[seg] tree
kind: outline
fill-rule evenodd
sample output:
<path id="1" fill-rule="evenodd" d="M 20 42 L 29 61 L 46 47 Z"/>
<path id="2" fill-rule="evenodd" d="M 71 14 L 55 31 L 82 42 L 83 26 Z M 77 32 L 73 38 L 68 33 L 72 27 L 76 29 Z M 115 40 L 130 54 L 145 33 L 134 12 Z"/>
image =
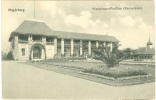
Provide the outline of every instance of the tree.
<path id="1" fill-rule="evenodd" d="M 125 48 L 123 51 L 125 56 L 125 59 L 131 59 L 132 53 L 133 53 L 133 49 L 129 48 Z"/>
<path id="2" fill-rule="evenodd" d="M 6 53 L 2 51 L 1 55 L 2 53 L 2 60 L 7 60 L 7 54 Z"/>
<path id="3" fill-rule="evenodd" d="M 118 48 L 120 45 L 119 46 L 116 42 L 116 45 L 115 43 L 111 53 L 110 49 L 106 46 L 105 47 L 103 46 L 98 48 L 93 51 L 95 55 L 96 55 L 100 58 L 98 59 L 106 63 L 108 67 L 113 67 L 118 66 L 119 62 L 121 62 L 123 59 L 124 55 L 122 51 L 120 50 L 118 50 Z"/>
<path id="4" fill-rule="evenodd" d="M 14 60 L 13 53 L 12 51 L 9 51 L 7 55 L 7 59 L 10 60 Z"/>

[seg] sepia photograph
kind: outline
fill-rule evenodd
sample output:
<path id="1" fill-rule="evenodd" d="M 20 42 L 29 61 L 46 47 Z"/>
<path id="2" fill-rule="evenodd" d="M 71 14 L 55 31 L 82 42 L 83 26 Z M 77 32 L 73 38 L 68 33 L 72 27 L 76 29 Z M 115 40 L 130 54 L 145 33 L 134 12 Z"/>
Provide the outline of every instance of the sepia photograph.
<path id="1" fill-rule="evenodd" d="M 70 0 L 64 1 L 46 0 L 48 1 L 36 0 L 12 0 L 14 1 L 6 0 L 2 0 L 1 12 L 2 16 L 1 20 L 2 26 L 1 34 L 2 74 L 2 99 L 79 99 L 96 99 L 94 100 L 103 99 L 123 100 L 138 99 L 155 99 L 155 33 L 155 14 L 154 1 L 140 0 L 136 1 L 130 0 L 110 0 L 112 1 L 102 0 L 99 1 L 95 0 L 86 1 L 81 0 L 71 1 Z"/>

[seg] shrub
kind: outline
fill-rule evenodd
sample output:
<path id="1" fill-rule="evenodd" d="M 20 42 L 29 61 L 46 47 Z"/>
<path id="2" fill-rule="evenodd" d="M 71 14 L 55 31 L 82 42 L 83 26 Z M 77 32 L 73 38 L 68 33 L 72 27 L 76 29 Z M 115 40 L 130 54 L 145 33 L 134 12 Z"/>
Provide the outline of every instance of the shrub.
<path id="1" fill-rule="evenodd" d="M 112 68 L 100 66 L 101 67 L 96 67 L 89 69 L 85 69 L 84 72 L 91 73 L 95 74 L 102 75 L 110 77 L 118 78 L 123 77 L 127 77 L 141 75 L 146 75 L 148 74 L 143 71 L 143 70 L 136 68 L 122 67 L 114 67 Z"/>
<path id="2" fill-rule="evenodd" d="M 66 59 L 70 60 L 86 60 L 86 58 L 84 57 L 70 57 Z"/>
<path id="3" fill-rule="evenodd" d="M 46 59 L 41 62 L 67 62 L 69 60 L 66 58 L 55 58 L 53 59 Z"/>
<path id="4" fill-rule="evenodd" d="M 101 60 L 101 57 L 93 57 L 93 59 L 97 60 Z"/>
<path id="5" fill-rule="evenodd" d="M 85 57 L 82 55 L 80 55 L 80 57 Z"/>
<path id="6" fill-rule="evenodd" d="M 61 57 L 65 57 L 65 54 L 61 54 Z"/>
<path id="7" fill-rule="evenodd" d="M 89 59 L 93 57 L 91 55 L 87 55 L 87 59 L 88 57 Z"/>
<path id="8" fill-rule="evenodd" d="M 7 54 L 3 52 L 2 53 L 2 60 L 7 60 Z"/>
<path id="9" fill-rule="evenodd" d="M 13 53 L 12 51 L 9 51 L 7 55 L 7 59 L 10 60 L 14 60 Z"/>
<path id="10" fill-rule="evenodd" d="M 56 54 L 55 53 L 54 58 L 58 58 L 58 54 Z"/>

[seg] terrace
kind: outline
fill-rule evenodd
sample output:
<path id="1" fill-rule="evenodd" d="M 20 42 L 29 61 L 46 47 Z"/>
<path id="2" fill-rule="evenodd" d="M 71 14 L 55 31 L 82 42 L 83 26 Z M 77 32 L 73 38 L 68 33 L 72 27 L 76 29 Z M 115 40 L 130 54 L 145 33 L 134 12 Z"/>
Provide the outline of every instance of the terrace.
<path id="1" fill-rule="evenodd" d="M 54 45 L 54 38 L 52 37 L 46 37 L 46 44 L 49 45 Z"/>
<path id="2" fill-rule="evenodd" d="M 18 35 L 18 43 L 23 44 L 27 44 L 28 42 L 28 35 Z"/>
<path id="3" fill-rule="evenodd" d="M 96 41 L 91 41 L 91 48 L 94 48 L 95 50 L 96 46 Z"/>
<path id="4" fill-rule="evenodd" d="M 71 43 L 69 42 L 72 42 L 68 39 L 65 39 L 64 42 L 64 47 L 69 48 L 71 47 Z"/>
<path id="5" fill-rule="evenodd" d="M 103 46 L 103 42 L 99 41 L 98 46 L 101 47 Z"/>
<path id="6" fill-rule="evenodd" d="M 32 41 L 35 42 L 42 42 L 42 36 L 34 35 L 32 37 Z"/>
<path id="7" fill-rule="evenodd" d="M 18 43 L 22 44 L 26 44 L 29 42 L 27 41 L 38 42 L 43 42 L 43 38 L 47 39 L 46 40 L 46 44 L 49 45 L 54 45 L 54 38 L 52 37 L 47 37 L 43 36 L 33 35 L 29 37 L 29 35 L 23 35 L 19 34 L 18 37 Z"/>
<path id="8" fill-rule="evenodd" d="M 82 44 L 83 48 L 88 48 L 88 41 L 83 41 Z"/>
<path id="9" fill-rule="evenodd" d="M 60 49 L 61 45 L 61 39 L 57 39 L 57 47 L 59 47 Z"/>
<path id="10" fill-rule="evenodd" d="M 80 41 L 80 40 L 74 40 L 74 48 L 80 48 L 80 44 L 81 46 Z"/>

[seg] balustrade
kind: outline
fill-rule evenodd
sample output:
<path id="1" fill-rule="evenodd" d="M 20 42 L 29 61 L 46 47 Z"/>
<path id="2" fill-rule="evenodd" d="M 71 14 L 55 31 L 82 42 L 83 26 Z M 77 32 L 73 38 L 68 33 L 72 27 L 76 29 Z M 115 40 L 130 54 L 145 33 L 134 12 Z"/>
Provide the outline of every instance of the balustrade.
<path id="1" fill-rule="evenodd" d="M 26 40 L 20 40 L 19 38 L 18 43 L 22 43 L 27 44 L 29 42 Z"/>
<path id="2" fill-rule="evenodd" d="M 47 45 L 54 45 L 54 42 L 46 42 Z"/>
<path id="3" fill-rule="evenodd" d="M 91 48 L 96 48 L 96 45 L 91 45 Z"/>
<path id="4" fill-rule="evenodd" d="M 71 44 L 64 44 L 64 47 L 71 47 Z"/>
<path id="5" fill-rule="evenodd" d="M 31 40 L 34 42 L 42 42 L 42 40 Z"/>

